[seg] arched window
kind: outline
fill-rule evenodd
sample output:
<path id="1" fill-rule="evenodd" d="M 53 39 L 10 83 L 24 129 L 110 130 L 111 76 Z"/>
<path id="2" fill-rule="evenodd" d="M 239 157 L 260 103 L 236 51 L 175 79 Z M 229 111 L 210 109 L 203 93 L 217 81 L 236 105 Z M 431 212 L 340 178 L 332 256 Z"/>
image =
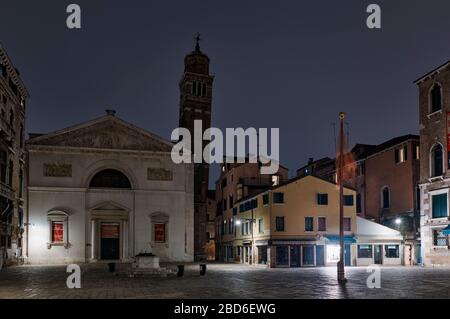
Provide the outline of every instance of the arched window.
<path id="1" fill-rule="evenodd" d="M 443 154 L 442 145 L 438 144 L 432 147 L 431 154 L 430 153 L 431 159 L 431 177 L 439 176 L 443 175 Z"/>
<path id="2" fill-rule="evenodd" d="M 117 170 L 111 169 L 106 169 L 97 173 L 91 180 L 89 187 L 94 188 L 112 188 L 131 189 L 131 184 L 128 178 L 121 172 Z"/>
<path id="3" fill-rule="evenodd" d="M 433 113 L 438 111 L 442 109 L 442 88 L 438 83 L 434 84 L 430 91 L 430 100 L 429 98 L 430 104 L 430 112 Z"/>
<path id="4" fill-rule="evenodd" d="M 390 206 L 390 192 L 388 187 L 384 187 L 382 190 L 382 208 L 384 209 L 388 209 Z"/>

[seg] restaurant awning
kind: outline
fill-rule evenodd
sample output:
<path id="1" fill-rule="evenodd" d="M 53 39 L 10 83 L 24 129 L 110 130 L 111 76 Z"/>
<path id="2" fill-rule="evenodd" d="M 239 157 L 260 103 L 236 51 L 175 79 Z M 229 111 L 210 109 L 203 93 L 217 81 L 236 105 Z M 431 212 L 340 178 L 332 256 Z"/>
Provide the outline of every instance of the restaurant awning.
<path id="1" fill-rule="evenodd" d="M 450 225 L 447 226 L 447 227 L 443 229 L 443 234 L 446 235 L 450 235 Z"/>

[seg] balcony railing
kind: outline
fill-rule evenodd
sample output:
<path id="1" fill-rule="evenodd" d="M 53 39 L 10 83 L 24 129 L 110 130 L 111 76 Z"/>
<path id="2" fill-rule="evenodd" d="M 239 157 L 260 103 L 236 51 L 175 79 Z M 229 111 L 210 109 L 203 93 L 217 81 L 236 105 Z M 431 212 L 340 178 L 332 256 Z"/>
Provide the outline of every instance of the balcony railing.
<path id="1" fill-rule="evenodd" d="M 9 123 L 2 117 L 0 115 L 0 131 L 6 136 L 12 139 L 14 136 L 14 131 L 11 127 Z"/>
<path id="2" fill-rule="evenodd" d="M 13 189 L 8 185 L 2 182 L 0 182 L 0 196 L 2 196 L 12 200 L 14 200 L 15 196 L 15 193 Z"/>

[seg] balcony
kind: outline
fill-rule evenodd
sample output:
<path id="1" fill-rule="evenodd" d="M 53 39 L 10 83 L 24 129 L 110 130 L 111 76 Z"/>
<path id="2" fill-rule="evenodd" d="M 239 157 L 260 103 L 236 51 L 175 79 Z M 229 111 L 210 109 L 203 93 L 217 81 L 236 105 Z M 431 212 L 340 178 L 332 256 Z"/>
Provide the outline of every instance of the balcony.
<path id="1" fill-rule="evenodd" d="M 2 196 L 11 200 L 14 200 L 15 196 L 15 193 L 13 189 L 8 185 L 2 182 L 0 182 L 0 196 Z"/>
<path id="2" fill-rule="evenodd" d="M 9 123 L 2 117 L 0 115 L 0 132 L 2 135 L 3 136 L 10 140 L 12 140 L 14 137 L 14 131 L 11 127 Z"/>

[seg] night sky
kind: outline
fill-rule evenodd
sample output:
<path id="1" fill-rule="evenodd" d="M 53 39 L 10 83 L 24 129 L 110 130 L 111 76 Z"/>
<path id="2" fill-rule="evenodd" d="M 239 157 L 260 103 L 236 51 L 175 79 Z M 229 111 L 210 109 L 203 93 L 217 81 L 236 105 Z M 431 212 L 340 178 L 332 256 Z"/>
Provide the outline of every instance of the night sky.
<path id="1" fill-rule="evenodd" d="M 304 164 L 308 157 L 334 156 L 333 130 L 329 123 L 338 121 L 338 111 L 345 110 L 350 127 L 350 143 L 379 143 L 401 134 L 418 133 L 418 92 L 414 80 L 450 59 L 450 1 L 446 0 L 381 0 L 253 1 L 124 1 L 0 0 L 0 39 L 21 75 L 31 95 L 27 111 L 27 132 L 40 133 L 56 130 L 103 115 L 106 108 L 117 109 L 117 116 L 168 139 L 172 130 L 178 125 L 179 94 L 178 83 L 182 75 L 184 55 L 193 50 L 196 31 L 202 34 L 201 48 L 211 58 L 211 70 L 215 75 L 213 103 L 213 127 L 279 127 L 281 138 L 281 162 L 293 171 Z M 66 26 L 66 6 L 75 2 L 82 7 L 82 30 L 69 30 Z M 375 2 L 382 7 L 382 30 L 369 30 L 366 26 L 366 6 Z M 214 180 L 217 175 L 216 169 L 212 174 Z"/>

